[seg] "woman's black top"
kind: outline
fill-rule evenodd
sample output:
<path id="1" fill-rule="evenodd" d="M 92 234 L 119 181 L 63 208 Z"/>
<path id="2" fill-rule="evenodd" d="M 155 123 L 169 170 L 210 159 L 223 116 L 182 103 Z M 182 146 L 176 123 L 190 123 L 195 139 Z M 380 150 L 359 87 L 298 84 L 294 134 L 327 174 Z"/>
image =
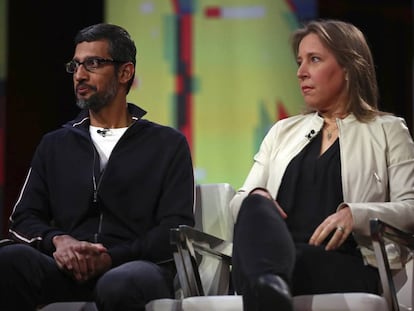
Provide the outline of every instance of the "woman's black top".
<path id="1" fill-rule="evenodd" d="M 284 174 L 278 194 L 277 200 L 280 205 L 288 215 L 286 222 L 295 242 L 308 242 L 312 234 L 319 224 L 327 217 L 336 212 L 337 207 L 343 200 L 339 138 L 320 156 L 320 151 L 322 140 L 322 133 L 320 132 L 289 164 Z M 356 244 L 351 234 L 343 247 L 350 247 L 355 248 Z M 330 235 L 325 242 L 329 241 Z"/>

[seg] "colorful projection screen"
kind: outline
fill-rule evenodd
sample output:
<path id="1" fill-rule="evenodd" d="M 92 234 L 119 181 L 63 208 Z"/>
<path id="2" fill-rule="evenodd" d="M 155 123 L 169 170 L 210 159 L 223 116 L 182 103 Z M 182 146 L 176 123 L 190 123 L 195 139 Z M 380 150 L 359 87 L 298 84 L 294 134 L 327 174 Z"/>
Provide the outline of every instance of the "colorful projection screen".
<path id="1" fill-rule="evenodd" d="M 300 112 L 303 105 L 296 76 L 296 63 L 289 44 L 290 33 L 299 26 L 292 1 L 286 0 L 219 0 L 170 0 L 157 1 L 153 0 L 106 0 L 106 22 L 119 24 L 129 31 L 137 46 L 137 70 L 135 83 L 128 100 L 148 111 L 146 118 L 178 129 L 184 133 L 191 147 L 197 183 L 211 183 L 226 182 L 237 188 L 243 184 L 262 139 L 272 124 L 279 119 Z"/>

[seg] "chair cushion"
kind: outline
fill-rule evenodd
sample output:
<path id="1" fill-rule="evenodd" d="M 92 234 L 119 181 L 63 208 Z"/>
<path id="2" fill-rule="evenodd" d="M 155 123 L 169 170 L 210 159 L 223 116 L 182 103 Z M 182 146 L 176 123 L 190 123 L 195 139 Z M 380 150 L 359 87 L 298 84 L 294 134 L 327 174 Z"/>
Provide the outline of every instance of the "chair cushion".
<path id="1" fill-rule="evenodd" d="M 181 300 L 179 299 L 170 299 L 166 298 L 164 299 L 158 299 L 151 301 L 150 302 L 146 304 L 145 309 L 147 311 L 181 311 Z"/>
<path id="2" fill-rule="evenodd" d="M 366 293 L 340 293 L 336 294 L 330 294 L 310 295 L 296 296 L 293 300 L 295 311 L 352 311 L 356 310 L 373 311 L 388 311 L 387 306 L 384 298 L 380 296 Z M 215 310 L 238 311 L 242 311 L 242 300 L 241 296 L 228 295 L 226 296 L 207 296 L 189 297 L 182 300 L 182 311 L 206 311 Z"/>
<path id="3" fill-rule="evenodd" d="M 242 297 L 233 295 L 224 295 L 222 296 L 202 296 L 190 297 L 183 299 L 182 304 L 182 311 L 210 311 L 215 310 L 238 311 L 243 311 Z"/>
<path id="4" fill-rule="evenodd" d="M 294 305 L 295 311 L 307 311 L 311 310 L 316 311 L 349 311 L 353 310 L 376 311 L 386 311 L 388 310 L 386 302 L 384 298 L 377 295 L 365 293 L 337 293 L 333 294 L 326 294 L 312 295 L 294 296 Z"/>

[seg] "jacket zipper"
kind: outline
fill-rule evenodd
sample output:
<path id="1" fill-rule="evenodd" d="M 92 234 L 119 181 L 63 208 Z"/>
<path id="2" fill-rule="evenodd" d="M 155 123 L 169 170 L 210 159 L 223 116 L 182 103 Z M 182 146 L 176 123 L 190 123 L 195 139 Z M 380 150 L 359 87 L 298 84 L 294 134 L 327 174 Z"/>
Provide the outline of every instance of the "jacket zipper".
<path id="1" fill-rule="evenodd" d="M 98 192 L 102 179 L 105 170 L 102 172 L 99 178 L 98 183 L 96 182 L 95 171 L 96 157 L 96 153 L 95 149 L 93 149 L 94 157 L 93 162 L 93 166 L 92 170 L 93 170 L 92 174 L 93 178 L 93 201 L 94 205 L 97 205 L 98 199 Z M 102 228 L 103 220 L 103 214 L 101 210 L 100 213 L 98 227 L 97 231 L 94 235 L 94 242 L 98 244 L 98 237 L 101 232 Z"/>
<path id="2" fill-rule="evenodd" d="M 98 197 L 98 192 L 103 176 L 105 172 L 105 168 L 101 173 L 97 184 L 95 174 L 95 168 L 97 157 L 96 158 L 97 153 L 92 142 L 92 147 L 94 156 L 93 161 L 92 173 L 93 179 L 93 203 L 97 205 Z M 103 223 L 103 214 L 100 210 L 100 214 L 98 226 L 98 230 L 94 235 L 94 242 L 98 244 L 98 237 L 101 232 Z M 115 149 L 121 140 L 125 139 L 125 132 L 124 134 L 117 143 L 115 147 L 113 148 Z M 134 122 L 132 123 L 135 123 L 137 119 L 133 117 Z"/>

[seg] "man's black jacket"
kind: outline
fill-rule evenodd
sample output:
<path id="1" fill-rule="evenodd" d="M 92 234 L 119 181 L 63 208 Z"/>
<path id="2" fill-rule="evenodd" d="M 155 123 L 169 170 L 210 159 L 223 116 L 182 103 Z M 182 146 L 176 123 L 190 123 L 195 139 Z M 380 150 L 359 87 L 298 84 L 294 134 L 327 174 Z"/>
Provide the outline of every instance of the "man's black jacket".
<path id="1" fill-rule="evenodd" d="M 194 183 L 193 169 L 190 151 L 185 137 L 177 130 L 142 119 L 145 111 L 129 103 L 128 108 L 133 117 L 134 121 L 115 146 L 104 171 L 100 172 L 99 156 L 89 135 L 89 116 L 87 110 L 81 112 L 76 119 L 69 122 L 59 129 L 45 135 L 36 150 L 25 182 L 10 219 L 10 234 L 13 239 L 30 244 L 47 254 L 51 255 L 55 249 L 51 240 L 55 235 L 68 234 L 79 240 L 102 243 L 108 250 L 114 266 L 136 259 L 143 259 L 155 262 L 161 262 L 172 258 L 172 249 L 169 242 L 169 229 L 182 224 L 193 225 Z"/>

